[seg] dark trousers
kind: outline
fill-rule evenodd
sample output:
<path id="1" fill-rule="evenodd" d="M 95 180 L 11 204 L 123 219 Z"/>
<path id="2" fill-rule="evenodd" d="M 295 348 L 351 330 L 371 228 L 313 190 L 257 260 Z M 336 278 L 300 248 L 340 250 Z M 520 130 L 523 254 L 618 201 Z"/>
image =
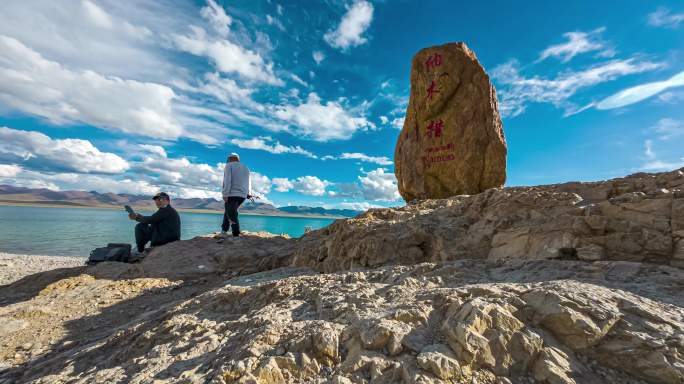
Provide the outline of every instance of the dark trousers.
<path id="1" fill-rule="evenodd" d="M 245 200 L 245 198 L 233 196 L 230 196 L 225 204 L 225 209 L 224 216 L 221 229 L 226 232 L 231 228 L 233 236 L 239 236 L 240 232 L 239 222 L 238 215 L 238 209 Z"/>
<path id="2" fill-rule="evenodd" d="M 135 239 L 137 248 L 139 252 L 143 251 L 147 242 L 151 240 L 153 231 L 151 225 L 147 224 L 139 223 L 135 226 Z"/>

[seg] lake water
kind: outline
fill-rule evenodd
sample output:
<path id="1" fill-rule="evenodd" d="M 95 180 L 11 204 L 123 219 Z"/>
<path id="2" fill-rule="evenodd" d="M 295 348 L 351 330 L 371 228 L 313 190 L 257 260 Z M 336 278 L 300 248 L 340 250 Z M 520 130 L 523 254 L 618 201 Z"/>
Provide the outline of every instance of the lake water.
<path id="1" fill-rule="evenodd" d="M 0 252 L 20 254 L 54 255 L 63 256 L 87 256 L 92 249 L 111 243 L 134 243 L 134 227 L 136 222 L 129 220 L 125 211 L 90 208 L 64 208 L 0 206 Z M 263 216 L 253 216 L 241 214 L 240 219 L 241 229 L 245 231 L 265 231 L 278 234 L 284 233 L 294 237 L 302 236 L 306 227 L 318 229 L 333 223 L 334 219 L 302 218 Z M 180 212 L 182 224 L 182 239 L 188 239 L 220 230 L 222 215 L 209 213 L 194 213 Z M 147 215 L 152 212 L 140 212 Z"/>

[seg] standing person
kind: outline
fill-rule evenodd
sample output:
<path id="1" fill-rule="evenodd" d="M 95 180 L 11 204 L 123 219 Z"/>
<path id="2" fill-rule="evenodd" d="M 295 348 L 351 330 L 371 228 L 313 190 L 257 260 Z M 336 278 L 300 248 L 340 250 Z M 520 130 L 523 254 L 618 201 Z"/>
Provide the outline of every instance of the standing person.
<path id="1" fill-rule="evenodd" d="M 250 197 L 250 191 L 251 187 L 250 178 L 250 171 L 245 165 L 241 163 L 238 153 L 230 153 L 224 172 L 222 193 L 225 206 L 225 211 L 222 226 L 222 235 L 225 235 L 231 227 L 233 236 L 238 237 L 240 233 L 238 214 L 238 209 L 245 199 Z"/>
<path id="2" fill-rule="evenodd" d="M 138 252 L 142 253 L 147 242 L 150 241 L 152 246 L 157 246 L 180 240 L 181 228 L 181 222 L 180 217 L 176 210 L 170 204 L 170 198 L 168 194 L 164 192 L 159 192 L 153 198 L 158 211 L 150 216 L 146 216 L 136 213 L 129 214 L 129 218 L 138 222 L 135 228 L 135 238 Z"/>

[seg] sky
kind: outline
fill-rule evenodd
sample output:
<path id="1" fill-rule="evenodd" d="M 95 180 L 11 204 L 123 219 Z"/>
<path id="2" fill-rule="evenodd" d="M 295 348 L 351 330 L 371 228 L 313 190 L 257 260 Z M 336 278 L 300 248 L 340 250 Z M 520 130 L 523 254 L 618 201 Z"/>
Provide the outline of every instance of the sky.
<path id="1" fill-rule="evenodd" d="M 643 171 L 654 172 L 684 167 L 684 5 L 683 1 L 493 1 L 487 2 L 385 0 L 381 1 L 187 0 L 60 0 L 4 0 L 0 12 L 0 183 L 39 188 L 141 194 L 164 190 L 177 197 L 219 197 L 226 155 L 236 151 L 251 171 L 253 191 L 275 206 L 300 205 L 358 209 L 402 205 L 394 175 L 393 152 L 408 104 L 411 57 L 423 48 L 462 40 L 474 51 L 496 87 L 508 149 L 506 186 L 601 180 Z"/>

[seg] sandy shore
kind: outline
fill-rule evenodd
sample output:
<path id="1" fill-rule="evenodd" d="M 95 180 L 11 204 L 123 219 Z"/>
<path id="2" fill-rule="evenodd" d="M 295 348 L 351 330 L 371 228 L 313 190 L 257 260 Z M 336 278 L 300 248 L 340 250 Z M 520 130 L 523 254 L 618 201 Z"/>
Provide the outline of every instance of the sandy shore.
<path id="1" fill-rule="evenodd" d="M 0 252 L 0 285 L 6 285 L 18 280 L 28 275 L 53 269 L 80 266 L 84 265 L 86 258 L 78 257 L 50 256 L 26 255 L 19 255 Z"/>

